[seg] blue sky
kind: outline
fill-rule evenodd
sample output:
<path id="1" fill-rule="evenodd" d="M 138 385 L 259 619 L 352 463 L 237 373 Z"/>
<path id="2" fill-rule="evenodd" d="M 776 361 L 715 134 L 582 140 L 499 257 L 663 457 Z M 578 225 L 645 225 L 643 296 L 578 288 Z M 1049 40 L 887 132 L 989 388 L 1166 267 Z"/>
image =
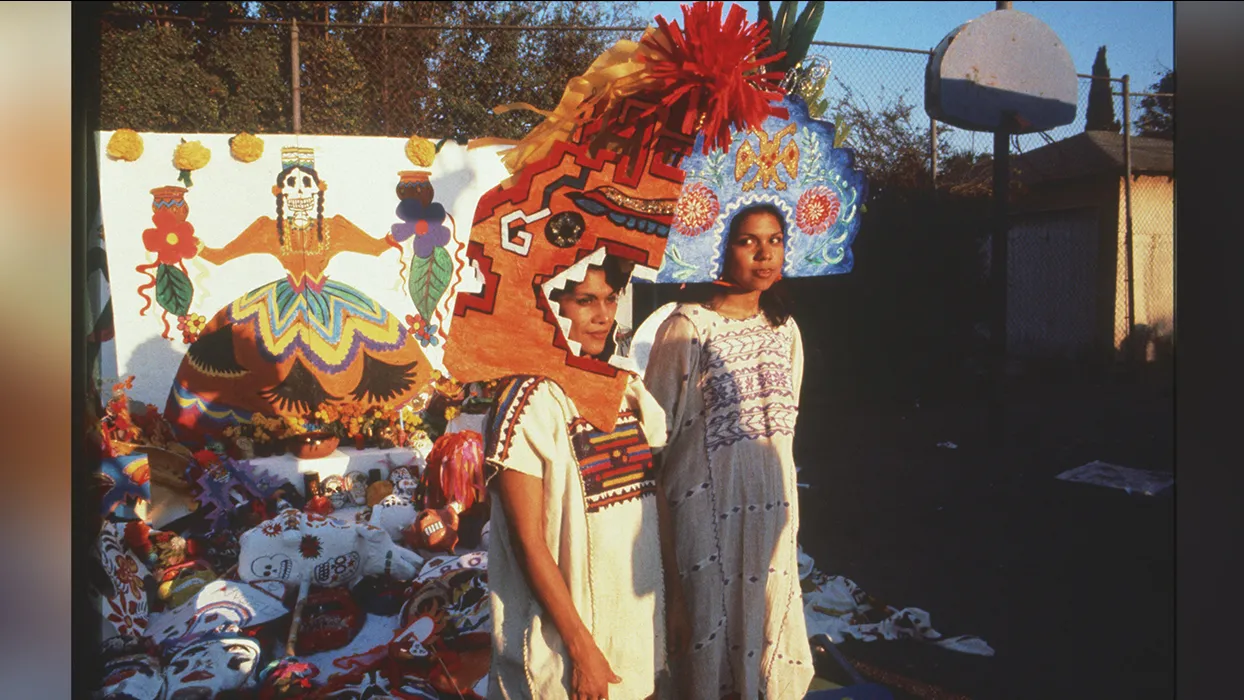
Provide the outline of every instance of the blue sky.
<path id="1" fill-rule="evenodd" d="M 1031 14 L 1046 23 L 1059 37 L 1068 50 L 1078 73 L 1090 74 L 1098 46 L 1107 45 L 1107 58 L 1112 78 L 1130 74 L 1132 91 L 1146 91 L 1166 69 L 1173 68 L 1173 2 L 1031 2 L 1015 1 L 1012 8 Z M 996 8 L 995 1 L 962 2 L 831 2 L 826 7 L 816 40 L 926 50 L 934 47 L 953 29 Z M 909 54 L 890 54 L 852 49 L 827 49 L 833 62 L 831 75 L 875 106 L 899 94 L 923 116 L 924 58 Z M 989 134 L 959 131 L 946 134 L 945 141 L 955 150 L 987 151 L 993 148 Z M 651 18 L 661 13 L 668 19 L 682 19 L 679 2 L 640 2 L 637 10 Z M 1049 138 L 1061 139 L 1084 130 L 1083 100 L 1074 123 L 1049 132 Z M 1043 135 L 1032 134 L 1018 137 L 1021 152 L 1045 144 Z M 747 9 L 750 19 L 757 17 L 757 2 L 737 2 Z M 825 94 L 833 102 L 840 89 L 832 81 Z M 1122 103 L 1116 99 L 1116 118 L 1122 120 Z M 1132 101 L 1133 119 L 1138 109 L 1139 98 Z M 1082 97 L 1087 95 L 1087 81 L 1081 81 Z"/>
<path id="2" fill-rule="evenodd" d="M 1119 77 L 1130 72 L 1135 90 L 1148 86 L 1163 69 L 1173 67 L 1173 2 L 1093 2 L 1015 1 L 1012 8 L 1033 15 L 1045 22 L 1067 46 L 1078 72 L 1089 73 L 1098 47 L 1106 44 L 1112 76 Z M 859 1 L 835 2 L 831 0 L 826 7 L 816 40 L 922 49 L 931 49 L 948 33 L 962 23 L 995 9 L 996 2 L 913 2 Z M 680 2 L 640 2 L 639 11 L 651 17 L 663 13 L 668 20 L 681 18 Z M 754 20 L 757 15 L 757 2 L 739 2 Z"/>

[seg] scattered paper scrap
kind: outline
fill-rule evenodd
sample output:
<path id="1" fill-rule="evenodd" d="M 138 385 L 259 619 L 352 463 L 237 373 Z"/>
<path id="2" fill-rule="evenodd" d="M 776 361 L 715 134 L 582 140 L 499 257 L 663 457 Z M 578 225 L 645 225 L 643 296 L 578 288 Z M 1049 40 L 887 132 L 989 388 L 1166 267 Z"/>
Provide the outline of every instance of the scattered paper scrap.
<path id="1" fill-rule="evenodd" d="M 1056 478 L 1067 481 L 1093 484 L 1123 490 L 1129 493 L 1140 493 L 1147 496 L 1154 496 L 1174 484 L 1174 479 L 1169 473 L 1141 470 L 1098 461 L 1094 461 L 1060 473 Z"/>

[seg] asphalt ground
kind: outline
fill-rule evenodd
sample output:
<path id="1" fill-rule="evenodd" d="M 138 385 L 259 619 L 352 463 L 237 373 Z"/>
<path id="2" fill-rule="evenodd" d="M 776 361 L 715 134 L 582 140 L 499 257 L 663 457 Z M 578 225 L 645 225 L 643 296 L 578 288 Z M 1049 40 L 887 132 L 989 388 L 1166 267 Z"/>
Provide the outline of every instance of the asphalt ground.
<path id="1" fill-rule="evenodd" d="M 989 439 L 986 396 L 967 392 L 957 397 L 887 405 L 845 405 L 828 396 L 805 396 L 795 439 L 801 481 L 811 486 L 801 494 L 801 544 L 820 570 L 852 579 L 871 595 L 895 607 L 918 607 L 930 612 L 932 626 L 946 636 L 979 635 L 996 651 L 988 658 L 909 641 L 846 641 L 837 648 L 852 660 L 925 685 L 905 691 L 891 684 L 896 698 L 965 696 L 971 698 L 1168 698 L 1174 695 L 1174 487 L 1151 497 L 1100 486 L 1057 480 L 1058 473 L 1094 460 L 1140 469 L 1174 471 L 1173 387 L 1168 374 L 1147 375 L 1015 379 L 1005 392 L 1006 441 L 1000 446 Z M 958 448 L 937 447 L 952 441 Z"/>

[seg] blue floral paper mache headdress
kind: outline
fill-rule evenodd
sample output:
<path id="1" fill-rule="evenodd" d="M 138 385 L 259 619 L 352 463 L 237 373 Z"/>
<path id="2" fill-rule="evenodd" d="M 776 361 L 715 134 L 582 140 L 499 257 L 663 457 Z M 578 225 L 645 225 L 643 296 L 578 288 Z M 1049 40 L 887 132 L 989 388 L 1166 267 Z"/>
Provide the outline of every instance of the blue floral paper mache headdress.
<path id="1" fill-rule="evenodd" d="M 835 125 L 809 117 L 806 103 L 791 94 L 782 101 L 790 116 L 784 119 L 770 115 L 759 129 L 736 132 L 728 150 L 702 153 L 702 135 L 691 155 L 680 164 L 687 174 L 678 202 L 664 260 L 655 281 L 671 283 L 713 282 L 721 278 L 724 247 L 732 219 L 742 210 L 754 204 L 769 203 L 781 211 L 788 227 L 783 277 L 811 277 L 851 272 L 853 262 L 851 247 L 860 225 L 859 210 L 868 193 L 864 174 L 856 168 L 854 152 L 847 148 L 834 148 Z"/>

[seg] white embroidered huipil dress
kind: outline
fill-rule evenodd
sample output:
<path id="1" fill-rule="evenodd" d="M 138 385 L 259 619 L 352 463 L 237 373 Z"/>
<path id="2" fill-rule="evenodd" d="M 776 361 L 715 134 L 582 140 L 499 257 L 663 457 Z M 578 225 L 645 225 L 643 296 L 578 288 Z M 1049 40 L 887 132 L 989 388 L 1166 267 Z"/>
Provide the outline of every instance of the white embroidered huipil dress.
<path id="1" fill-rule="evenodd" d="M 662 460 L 666 492 L 674 515 L 678 563 L 687 599 L 693 634 L 687 657 L 671 661 L 692 697 L 716 700 L 736 692 L 748 700 L 762 696 L 772 700 L 804 697 L 814 672 L 804 617 L 797 561 L 798 507 L 792 445 L 802 376 L 801 336 L 793 317 L 774 329 L 762 314 L 743 320 L 730 319 L 699 305 L 681 304 L 659 328 L 648 361 L 644 383 L 666 412 L 668 437 Z"/>
<path id="2" fill-rule="evenodd" d="M 615 700 L 644 700 L 657 690 L 657 677 L 666 667 L 663 574 L 655 497 L 656 481 L 651 454 L 664 446 L 665 418 L 636 375 L 631 374 L 623 397 L 617 424 L 609 431 L 598 430 L 580 416 L 573 402 L 555 382 L 537 377 L 512 377 L 504 383 L 487 427 L 485 457 L 494 468 L 514 470 L 543 480 L 545 544 L 561 572 L 577 612 L 621 683 L 609 685 L 609 697 Z M 494 500 L 489 535 L 489 576 L 493 637 L 493 653 L 489 682 L 489 698 L 552 700 L 568 697 L 572 669 L 563 641 L 532 593 L 510 542 L 511 535 L 504 509 Z"/>

